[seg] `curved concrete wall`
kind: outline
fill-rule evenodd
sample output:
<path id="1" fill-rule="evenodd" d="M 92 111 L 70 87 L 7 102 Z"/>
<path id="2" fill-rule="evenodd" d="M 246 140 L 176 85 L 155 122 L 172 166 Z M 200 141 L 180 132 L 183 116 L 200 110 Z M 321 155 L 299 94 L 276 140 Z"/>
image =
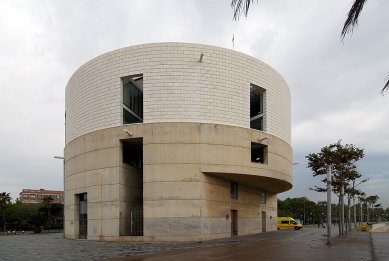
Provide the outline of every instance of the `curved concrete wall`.
<path id="1" fill-rule="evenodd" d="M 134 124 L 123 127 L 110 128 L 82 135 L 65 146 L 65 236 L 69 238 L 78 238 L 77 193 L 88 193 L 88 239 L 97 240 L 127 240 L 122 236 L 129 218 L 131 202 L 137 195 L 136 179 L 143 179 L 144 241 L 155 240 L 160 241 L 191 241 L 227 237 L 231 236 L 230 223 L 226 218 L 232 208 L 239 212 L 239 235 L 258 233 L 262 232 L 263 213 L 266 212 L 266 231 L 276 231 L 277 203 L 276 194 L 290 189 L 292 182 L 292 151 L 290 146 L 279 138 L 251 129 L 215 124 L 185 123 L 155 123 L 151 124 Z M 129 173 L 126 164 L 123 164 L 120 142 L 130 138 L 143 138 L 143 174 Z M 268 164 L 251 163 L 251 142 L 255 142 L 268 136 L 266 143 L 268 147 Z M 239 195 L 237 200 L 230 198 L 230 181 L 239 182 Z M 260 204 L 260 190 L 267 190 L 267 199 L 265 204 Z M 124 129 L 132 133 L 132 137 L 126 134 Z"/>
<path id="2" fill-rule="evenodd" d="M 290 144 L 290 94 L 286 83 L 280 75 L 271 67 L 256 59 L 242 53 L 222 48 L 198 44 L 178 43 L 156 43 L 128 47 L 104 54 L 88 62 L 79 68 L 70 79 L 66 89 L 66 143 L 84 134 L 94 131 L 122 125 L 122 102 L 121 77 L 137 74 L 143 74 L 144 123 L 169 122 L 189 122 L 221 124 L 249 128 L 250 83 L 254 84 L 266 89 L 264 131 L 280 138 Z M 204 53 L 203 61 L 199 63 L 200 53 Z"/>

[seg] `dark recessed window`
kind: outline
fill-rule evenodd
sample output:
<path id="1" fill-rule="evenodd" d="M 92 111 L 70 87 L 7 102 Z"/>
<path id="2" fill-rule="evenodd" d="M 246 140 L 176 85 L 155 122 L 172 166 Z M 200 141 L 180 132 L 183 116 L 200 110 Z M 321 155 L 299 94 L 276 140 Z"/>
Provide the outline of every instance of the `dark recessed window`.
<path id="1" fill-rule="evenodd" d="M 264 119 L 264 109 L 265 93 L 265 89 L 260 87 L 253 84 L 251 84 L 250 87 L 250 128 L 260 130 L 264 130 L 263 117 Z"/>
<path id="2" fill-rule="evenodd" d="M 251 145 L 251 162 L 258 163 L 267 164 L 267 145 L 262 144 L 260 143 L 256 143 L 252 142 Z"/>
<path id="3" fill-rule="evenodd" d="M 237 199 L 238 197 L 238 183 L 236 182 L 231 182 L 230 185 L 230 189 L 231 199 Z"/>
<path id="4" fill-rule="evenodd" d="M 262 204 L 266 204 L 266 191 L 265 190 L 261 190 L 260 193 L 260 203 Z"/>
<path id="5" fill-rule="evenodd" d="M 259 130 L 263 130 L 263 117 L 259 117 L 250 121 L 250 128 Z"/>
<path id="6" fill-rule="evenodd" d="M 132 139 L 127 139 L 122 141 L 123 162 L 124 163 L 129 165 L 135 168 L 140 170 L 143 169 L 143 139 L 141 138 L 134 138 Z"/>
<path id="7" fill-rule="evenodd" d="M 143 122 L 143 75 L 136 75 L 134 76 L 122 77 L 123 89 L 123 123 L 125 124 L 138 123 Z"/>

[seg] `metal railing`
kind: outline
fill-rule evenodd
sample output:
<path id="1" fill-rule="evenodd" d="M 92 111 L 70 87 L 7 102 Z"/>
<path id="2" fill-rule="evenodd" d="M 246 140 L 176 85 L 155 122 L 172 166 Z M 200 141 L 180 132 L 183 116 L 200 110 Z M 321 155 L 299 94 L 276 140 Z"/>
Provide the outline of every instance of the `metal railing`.
<path id="1" fill-rule="evenodd" d="M 143 236 L 143 211 L 141 210 L 132 210 L 130 214 L 130 235 L 133 236 Z"/>

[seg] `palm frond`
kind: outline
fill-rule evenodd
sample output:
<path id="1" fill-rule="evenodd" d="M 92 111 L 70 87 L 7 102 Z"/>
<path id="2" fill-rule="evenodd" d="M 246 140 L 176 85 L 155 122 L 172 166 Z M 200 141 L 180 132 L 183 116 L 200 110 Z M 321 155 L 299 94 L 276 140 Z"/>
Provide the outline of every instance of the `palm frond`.
<path id="1" fill-rule="evenodd" d="M 233 13 L 233 18 L 235 21 L 240 19 L 239 18 L 242 13 L 247 17 L 248 12 L 250 8 L 250 6 L 254 1 L 255 0 L 232 0 L 231 2 L 231 6 L 233 9 L 234 15 Z M 257 0 L 255 1 L 257 2 L 259 1 Z"/>
<path id="2" fill-rule="evenodd" d="M 381 94 L 384 95 L 384 92 L 389 90 L 389 74 L 387 77 L 387 81 L 385 85 L 381 91 Z"/>
<path id="3" fill-rule="evenodd" d="M 350 10 L 348 14 L 347 18 L 345 22 L 342 30 L 341 35 L 342 41 L 348 32 L 349 33 L 352 32 L 354 27 L 357 25 L 358 25 L 358 20 L 361 10 L 362 12 L 363 7 L 367 0 L 355 0 L 355 1 Z"/>

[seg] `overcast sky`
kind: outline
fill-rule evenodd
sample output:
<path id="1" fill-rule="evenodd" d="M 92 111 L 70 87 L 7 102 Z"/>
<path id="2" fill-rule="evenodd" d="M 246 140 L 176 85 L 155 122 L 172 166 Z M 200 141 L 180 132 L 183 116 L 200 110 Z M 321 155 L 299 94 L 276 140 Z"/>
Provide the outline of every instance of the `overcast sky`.
<path id="1" fill-rule="evenodd" d="M 139 1 L 86 0 L 80 1 L 0 0 L 0 192 L 7 191 L 15 199 L 23 188 L 63 189 L 62 161 L 54 159 L 53 155 L 62 155 L 64 144 L 64 91 L 71 74 L 85 62 L 105 52 L 119 48 L 143 43 L 172 41 L 201 43 L 228 48 L 232 48 L 232 35 L 235 34 L 235 50 L 254 56 L 278 70 L 288 83 L 292 94 L 292 142 L 295 164 L 293 189 L 280 195 L 281 198 L 306 196 L 315 201 L 325 199 L 325 195 L 310 191 L 309 187 L 320 184 L 320 179 L 312 177 L 310 170 L 306 168 L 305 156 L 311 153 L 319 152 L 320 148 L 341 139 L 343 143 L 351 143 L 365 150 L 366 157 L 358 164 L 361 174 L 371 180 L 360 187 L 369 195 L 377 194 L 385 207 L 389 207 L 389 92 L 384 96 L 379 94 L 389 72 L 389 0 L 368 0 L 360 17 L 359 27 L 341 43 L 340 32 L 352 0 L 297 0 L 261 0 L 254 4 L 247 19 L 243 17 L 237 22 L 233 21 L 230 0 L 191 0 Z"/>

